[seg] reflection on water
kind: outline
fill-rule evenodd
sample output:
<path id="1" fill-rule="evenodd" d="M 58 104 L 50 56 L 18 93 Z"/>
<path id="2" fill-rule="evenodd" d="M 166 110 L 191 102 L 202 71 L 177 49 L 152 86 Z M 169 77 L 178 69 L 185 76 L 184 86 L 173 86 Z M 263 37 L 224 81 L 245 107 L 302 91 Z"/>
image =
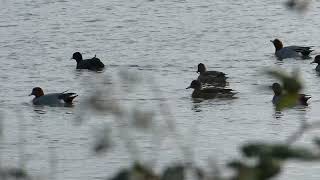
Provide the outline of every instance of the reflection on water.
<path id="1" fill-rule="evenodd" d="M 274 118 L 279 119 L 283 116 L 283 113 L 281 111 L 277 111 L 275 107 L 274 109 L 274 115 L 273 113 Z"/>
<path id="2" fill-rule="evenodd" d="M 43 106 L 38 106 L 34 108 L 34 111 L 39 114 L 45 114 L 47 112 L 44 108 Z"/>

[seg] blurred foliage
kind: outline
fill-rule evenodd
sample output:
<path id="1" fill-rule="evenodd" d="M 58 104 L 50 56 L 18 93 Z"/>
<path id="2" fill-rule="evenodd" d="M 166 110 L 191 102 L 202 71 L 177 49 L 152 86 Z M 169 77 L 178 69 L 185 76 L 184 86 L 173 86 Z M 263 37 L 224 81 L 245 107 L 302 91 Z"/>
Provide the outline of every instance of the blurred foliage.
<path id="1" fill-rule="evenodd" d="M 273 143 L 255 142 L 244 144 L 240 149 L 243 157 L 239 160 L 233 160 L 222 170 L 229 169 L 233 169 L 233 175 L 221 175 L 220 170 L 216 166 L 207 167 L 214 174 L 206 172 L 204 169 L 199 168 L 192 162 L 184 163 L 176 165 L 171 165 L 165 168 L 162 173 L 157 174 L 156 172 L 147 165 L 136 161 L 131 168 L 121 170 L 113 177 L 109 180 L 184 180 L 188 179 L 203 180 L 264 180 L 271 179 L 280 174 L 286 161 L 292 160 L 309 161 L 316 161 L 320 159 L 319 151 L 315 152 L 305 147 L 295 147 L 290 144 L 299 138 L 307 130 L 312 126 L 305 123 L 304 122 L 298 132 L 286 143 Z M 297 70 L 294 71 L 290 74 L 282 70 L 269 70 L 267 73 L 281 82 L 284 98 L 281 99 L 282 102 L 278 105 L 277 109 L 289 108 L 296 104 L 299 97 L 299 93 L 304 88 L 299 78 L 299 74 Z M 136 121 L 134 124 L 138 124 L 142 128 L 147 129 L 151 127 L 149 124 L 152 120 L 154 115 L 152 112 L 146 112 L 134 108 L 131 114 Z M 320 138 L 316 138 L 313 143 L 320 148 Z M 171 114 L 170 110 L 166 110 L 163 115 Z M 136 78 L 133 82 L 137 82 Z"/>
<path id="2" fill-rule="evenodd" d="M 204 179 L 213 180 L 265 180 L 274 178 L 281 172 L 284 163 L 289 160 L 316 161 L 320 159 L 320 153 L 316 153 L 305 147 L 293 147 L 287 144 L 272 144 L 259 142 L 257 143 L 249 143 L 242 146 L 241 149 L 244 160 L 234 160 L 228 163 L 228 167 L 234 170 L 234 175 L 227 177 L 215 174 L 214 177 L 200 168 L 196 168 L 189 164 L 181 164 L 167 167 L 162 174 L 156 174 L 146 166 L 136 163 L 130 168 L 121 170 L 112 178 L 109 180 L 184 180 L 188 179 L 188 172 L 192 172 L 194 175 L 192 179 L 200 180 Z M 316 143 L 319 143 L 319 139 L 317 139 Z"/>
<path id="3" fill-rule="evenodd" d="M 287 0 L 285 4 L 288 9 L 293 10 L 297 10 L 299 12 L 305 12 L 308 8 L 311 2 L 311 0 Z"/>
<path id="4" fill-rule="evenodd" d="M 18 168 L 0 168 L 0 179 L 3 180 L 11 180 L 15 179 L 20 180 L 30 180 L 32 179 L 27 173 L 25 170 Z"/>
<path id="5" fill-rule="evenodd" d="M 283 70 L 268 70 L 267 73 L 268 74 L 275 78 L 279 80 L 281 84 L 282 92 L 280 101 L 276 104 L 276 110 L 280 111 L 281 110 L 285 108 L 289 108 L 295 106 L 299 100 L 300 96 L 300 92 L 303 88 L 303 86 L 300 80 L 299 79 L 299 75 L 298 70 L 294 70 L 291 74 L 289 74 Z"/>

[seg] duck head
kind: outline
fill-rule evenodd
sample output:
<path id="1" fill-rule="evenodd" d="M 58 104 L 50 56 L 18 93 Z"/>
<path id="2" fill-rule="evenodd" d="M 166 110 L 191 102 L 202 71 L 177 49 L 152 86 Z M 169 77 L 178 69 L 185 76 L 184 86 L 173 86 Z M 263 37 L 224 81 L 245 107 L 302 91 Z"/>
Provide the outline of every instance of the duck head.
<path id="1" fill-rule="evenodd" d="M 315 63 L 320 64 L 320 55 L 316 55 L 318 56 L 315 56 L 314 61 L 310 62 L 312 63 Z"/>
<path id="2" fill-rule="evenodd" d="M 200 74 L 204 72 L 206 72 L 206 68 L 204 64 L 203 63 L 199 63 L 198 66 L 198 68 L 197 73 L 201 73 Z"/>
<path id="3" fill-rule="evenodd" d="M 275 40 L 271 40 L 269 41 L 273 43 L 276 50 L 277 51 L 283 48 L 283 44 L 282 43 L 279 39 L 273 39 Z"/>
<path id="4" fill-rule="evenodd" d="M 39 97 L 44 95 L 44 94 L 43 90 L 39 87 L 36 87 L 32 89 L 32 93 L 28 96 L 34 95 L 35 97 Z"/>
<path id="5" fill-rule="evenodd" d="M 78 62 L 83 60 L 82 56 L 80 52 L 76 52 L 74 53 L 73 54 L 73 55 L 71 59 L 74 59 Z"/>
<path id="6" fill-rule="evenodd" d="M 272 86 L 272 90 L 273 90 L 275 95 L 277 96 L 282 94 L 282 88 L 280 84 L 278 83 L 273 83 Z"/>
<path id="7" fill-rule="evenodd" d="M 192 88 L 195 89 L 201 89 L 201 82 L 197 80 L 193 80 L 190 85 L 190 86 L 185 89 L 188 89 Z"/>

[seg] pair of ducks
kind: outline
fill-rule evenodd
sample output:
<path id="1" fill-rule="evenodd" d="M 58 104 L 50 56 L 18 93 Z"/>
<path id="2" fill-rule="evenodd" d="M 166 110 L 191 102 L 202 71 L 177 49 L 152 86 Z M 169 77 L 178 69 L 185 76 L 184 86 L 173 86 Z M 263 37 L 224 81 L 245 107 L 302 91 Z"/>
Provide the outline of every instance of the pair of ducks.
<path id="1" fill-rule="evenodd" d="M 205 66 L 203 63 L 199 63 L 197 73 L 199 73 L 197 80 L 193 80 L 190 85 L 190 86 L 185 89 L 193 88 L 194 90 L 192 94 L 192 98 L 202 98 L 206 99 L 217 98 L 230 98 L 234 96 L 235 94 L 232 89 L 225 89 L 224 87 L 226 86 L 227 82 L 226 80 L 227 78 L 225 73 L 217 71 L 207 71 Z M 203 84 L 206 84 L 212 86 L 210 87 L 203 88 Z"/>
<path id="2" fill-rule="evenodd" d="M 293 58 L 300 57 L 304 59 L 309 58 L 310 53 L 315 50 L 310 49 L 313 47 L 311 46 L 288 46 L 284 47 L 282 42 L 278 39 L 274 39 L 276 40 L 269 40 L 274 44 L 275 50 L 275 54 L 277 58 L 282 59 L 289 58 Z M 318 55 L 316 56 L 315 57 L 313 62 L 310 63 L 316 63 L 318 64 L 315 70 L 320 73 L 320 55 Z"/>
<path id="3" fill-rule="evenodd" d="M 34 105 L 38 105 L 59 106 L 68 106 L 72 105 L 72 100 L 78 96 L 76 93 L 66 93 L 66 91 L 61 93 L 54 93 L 44 94 L 43 90 L 39 87 L 34 87 L 30 95 L 34 95 L 35 96 L 32 102 Z M 95 56 L 93 58 L 84 60 L 80 52 L 75 52 L 72 57 L 71 59 L 72 59 L 76 60 L 77 64 L 76 69 L 86 69 L 94 71 L 100 71 L 104 69 L 105 65 Z"/>

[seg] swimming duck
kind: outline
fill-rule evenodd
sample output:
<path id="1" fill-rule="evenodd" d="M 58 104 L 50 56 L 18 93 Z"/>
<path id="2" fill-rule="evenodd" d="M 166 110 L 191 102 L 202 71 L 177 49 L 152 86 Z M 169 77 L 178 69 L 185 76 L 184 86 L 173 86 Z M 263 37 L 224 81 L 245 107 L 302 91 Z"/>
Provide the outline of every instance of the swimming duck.
<path id="1" fill-rule="evenodd" d="M 308 58 L 310 53 L 314 50 L 311 50 L 312 46 L 288 46 L 284 47 L 282 42 L 278 39 L 273 39 L 275 40 L 270 40 L 273 44 L 275 48 L 275 54 L 279 59 L 292 58 L 299 57 Z"/>
<path id="2" fill-rule="evenodd" d="M 71 105 L 74 98 L 78 96 L 76 93 L 68 93 L 64 92 L 60 93 L 50 93 L 45 95 L 43 91 L 40 87 L 36 87 L 32 89 L 32 93 L 28 96 L 34 95 L 35 97 L 32 101 L 34 105 L 39 105 L 58 106 L 66 106 Z"/>
<path id="3" fill-rule="evenodd" d="M 320 55 L 317 55 L 314 59 L 314 61 L 310 63 L 316 63 L 319 65 L 317 65 L 315 70 L 318 72 L 320 72 Z"/>
<path id="4" fill-rule="evenodd" d="M 274 90 L 274 95 L 272 101 L 272 103 L 276 105 L 280 102 L 282 97 L 283 97 L 283 91 L 281 85 L 278 83 L 273 83 L 272 86 L 273 92 Z M 307 106 L 308 104 L 307 102 L 311 97 L 304 94 L 299 94 L 299 99 L 298 97 L 297 105 L 303 105 Z"/>
<path id="5" fill-rule="evenodd" d="M 83 60 L 82 56 L 80 52 L 75 52 L 72 57 L 71 59 L 75 59 L 77 63 L 76 69 L 86 69 L 96 71 L 101 71 L 104 67 L 105 66 L 95 55 L 93 58 L 89 59 Z"/>
<path id="6" fill-rule="evenodd" d="M 227 78 L 225 73 L 218 71 L 207 71 L 205 65 L 203 63 L 199 63 L 197 73 L 199 73 L 198 79 L 197 80 L 204 84 L 210 84 L 220 86 L 225 86 L 227 82 L 226 81 Z"/>
<path id="7" fill-rule="evenodd" d="M 232 89 L 227 89 L 214 87 L 202 88 L 202 85 L 200 81 L 198 80 L 193 80 L 190 85 L 190 86 L 185 89 L 193 88 L 194 90 L 192 94 L 192 98 L 202 98 L 206 99 L 215 98 L 230 98 L 234 96 L 235 94 Z"/>

